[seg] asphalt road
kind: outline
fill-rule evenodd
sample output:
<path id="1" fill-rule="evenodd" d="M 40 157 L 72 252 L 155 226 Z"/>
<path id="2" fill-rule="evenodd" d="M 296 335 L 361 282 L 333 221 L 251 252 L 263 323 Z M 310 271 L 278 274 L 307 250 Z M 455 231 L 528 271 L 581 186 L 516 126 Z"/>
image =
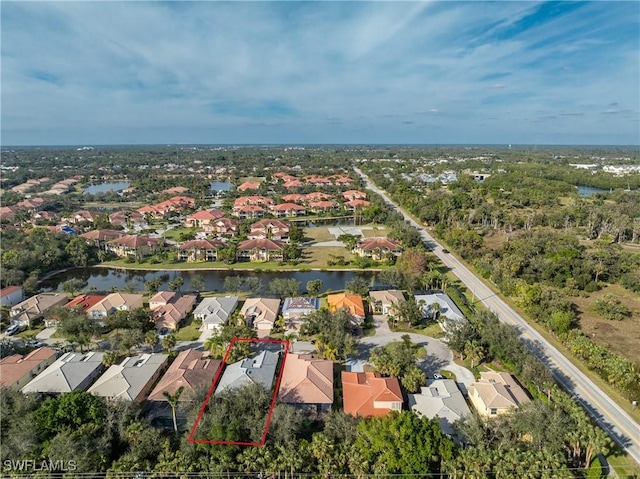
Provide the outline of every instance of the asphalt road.
<path id="1" fill-rule="evenodd" d="M 466 286 L 478 300 L 497 314 L 502 322 L 516 326 L 522 339 L 526 340 L 531 347 L 532 352 L 547 365 L 558 382 L 570 393 L 575 395 L 576 399 L 621 448 L 625 451 L 640 465 L 640 426 L 607 395 L 541 335 L 534 329 L 514 310 L 466 267 L 454 256 L 443 252 L 443 247 L 428 233 L 424 227 L 416 222 L 371 181 L 360 169 L 354 168 L 366 183 L 368 188 L 380 195 L 388 203 L 394 205 L 410 224 L 418 229 L 424 240 L 434 253 Z"/>

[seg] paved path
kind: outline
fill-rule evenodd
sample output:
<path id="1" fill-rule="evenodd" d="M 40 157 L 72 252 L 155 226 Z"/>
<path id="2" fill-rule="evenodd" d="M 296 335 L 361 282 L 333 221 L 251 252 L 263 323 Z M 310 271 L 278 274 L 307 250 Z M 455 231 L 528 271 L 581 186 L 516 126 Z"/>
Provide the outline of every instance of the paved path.
<path id="1" fill-rule="evenodd" d="M 569 393 L 574 395 L 582 406 L 622 449 L 626 451 L 640 465 L 640 425 L 572 363 L 531 326 L 514 310 L 454 256 L 443 252 L 443 247 L 428 233 L 424 227 L 416 222 L 387 196 L 385 192 L 376 187 L 360 169 L 354 168 L 366 183 L 368 188 L 380 195 L 387 203 L 395 206 L 403 215 L 407 222 L 417 228 L 426 244 L 433 252 L 473 293 L 487 308 L 495 312 L 503 323 L 514 325 L 518 329 L 521 338 L 528 342 L 531 351 L 548 366 L 555 378 Z"/>
<path id="2" fill-rule="evenodd" d="M 409 333 L 409 337 L 413 343 L 421 345 L 427 349 L 427 356 L 417 364 L 429 377 L 441 370 L 446 370 L 454 373 L 463 393 L 467 394 L 467 387 L 475 380 L 473 374 L 465 368 L 454 363 L 452 351 L 440 340 L 419 334 Z M 402 336 L 408 333 L 392 332 L 384 315 L 374 315 L 375 335 L 361 338 L 358 344 L 357 362 L 366 362 L 374 348 L 384 346 L 394 341 L 402 341 Z"/>

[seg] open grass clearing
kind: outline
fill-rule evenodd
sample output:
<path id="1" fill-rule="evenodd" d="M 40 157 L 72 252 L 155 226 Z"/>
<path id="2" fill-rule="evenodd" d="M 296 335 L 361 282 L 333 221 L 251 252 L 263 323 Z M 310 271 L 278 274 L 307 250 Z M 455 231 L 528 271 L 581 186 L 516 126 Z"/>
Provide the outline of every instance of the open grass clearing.
<path id="1" fill-rule="evenodd" d="M 198 339 L 201 333 L 199 329 L 202 323 L 193 319 L 193 315 L 189 315 L 185 320 L 185 321 L 178 331 L 173 334 L 177 341 L 193 341 Z"/>
<path id="2" fill-rule="evenodd" d="M 586 297 L 572 297 L 572 301 L 579 307 L 579 326 L 593 341 L 605 347 L 614 353 L 627 358 L 636 363 L 640 363 L 640 323 L 640 297 L 619 285 L 615 284 L 606 287 L 601 290 L 590 294 Z M 619 321 L 608 320 L 598 315 L 594 310 L 595 301 L 602 298 L 608 294 L 612 294 L 633 312 L 631 316 Z"/>
<path id="3" fill-rule="evenodd" d="M 314 242 L 322 242 L 335 240 L 335 238 L 329 231 L 327 227 L 319 226 L 318 227 L 304 228 L 304 236 Z"/>

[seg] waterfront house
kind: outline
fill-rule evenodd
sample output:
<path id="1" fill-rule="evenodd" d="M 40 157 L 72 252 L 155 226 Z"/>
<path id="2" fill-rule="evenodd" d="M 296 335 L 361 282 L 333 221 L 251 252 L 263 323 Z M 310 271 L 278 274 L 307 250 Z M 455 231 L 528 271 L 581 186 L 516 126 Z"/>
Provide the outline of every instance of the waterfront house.
<path id="1" fill-rule="evenodd" d="M 241 219 L 254 218 L 260 218 L 264 216 L 266 212 L 262 206 L 254 205 L 242 205 L 240 206 L 234 206 L 232 212 L 233 215 Z"/>
<path id="2" fill-rule="evenodd" d="M 225 244 L 220 239 L 200 239 L 196 240 L 186 241 L 179 246 L 179 251 L 178 256 L 180 260 L 191 262 L 212 261 L 217 261 L 219 249 L 225 248 Z"/>
<path id="3" fill-rule="evenodd" d="M 404 294 L 399 290 L 383 290 L 379 291 L 371 291 L 369 294 L 371 298 L 370 305 L 371 309 L 374 314 L 381 314 L 388 315 L 392 310 L 392 305 L 405 301 Z"/>
<path id="4" fill-rule="evenodd" d="M 29 327 L 38 319 L 43 318 L 47 312 L 56 307 L 62 306 L 68 302 L 67 296 L 62 293 L 44 293 L 37 294 L 17 304 L 12 307 L 9 314 L 13 321 Z"/>
<path id="5" fill-rule="evenodd" d="M 302 206 L 295 203 L 282 203 L 271 207 L 271 210 L 274 216 L 279 217 L 293 217 L 302 216 L 306 214 L 306 208 Z"/>
<path id="6" fill-rule="evenodd" d="M 236 296 L 228 296 L 224 297 L 217 297 L 205 298 L 199 303 L 194 311 L 194 317 L 202 322 L 202 328 L 206 330 L 219 330 L 228 320 L 237 307 L 239 298 Z"/>
<path id="7" fill-rule="evenodd" d="M 240 191 L 245 192 L 243 191 L 258 190 L 260 187 L 260 182 L 250 181 L 248 181 L 241 184 L 237 187 L 237 190 Z"/>
<path id="8" fill-rule="evenodd" d="M 180 322 L 186 318 L 188 314 L 192 311 L 197 299 L 196 295 L 181 294 L 174 292 L 165 291 L 156 293 L 149 301 L 149 308 L 152 312 L 153 317 L 157 331 L 166 328 L 172 330 L 176 330 Z"/>
<path id="9" fill-rule="evenodd" d="M 284 258 L 284 249 L 285 243 L 281 241 L 263 238 L 258 239 L 249 239 L 238 244 L 237 249 L 237 259 L 241 261 L 246 260 L 259 262 L 270 261 L 282 261 Z"/>
<path id="10" fill-rule="evenodd" d="M 369 238 L 365 238 L 359 241 L 353 251 L 354 253 L 364 257 L 368 257 L 374 260 L 378 261 L 386 259 L 389 254 L 392 254 L 396 256 L 400 255 L 402 251 L 402 247 L 399 242 L 383 237 L 373 237 Z"/>
<path id="11" fill-rule="evenodd" d="M 365 310 L 363 301 L 361 296 L 353 294 L 341 293 L 327 295 L 327 301 L 329 310 L 334 312 L 341 309 L 345 309 L 349 312 L 353 319 L 353 325 L 357 327 L 357 326 L 361 325 L 365 318 Z"/>
<path id="12" fill-rule="evenodd" d="M 248 298 L 244 303 L 241 309 L 241 313 L 247 325 L 256 329 L 259 338 L 264 338 L 269 336 L 277 318 L 280 304 L 280 299 L 274 298 Z"/>
<path id="13" fill-rule="evenodd" d="M 289 297 L 284 300 L 282 311 L 282 315 L 285 321 L 287 331 L 294 332 L 299 331 L 306 315 L 318 310 L 320 306 L 320 298 L 302 297 Z"/>
<path id="14" fill-rule="evenodd" d="M 117 311 L 128 311 L 143 307 L 143 294 L 131 294 L 116 292 L 108 295 L 103 299 L 94 305 L 87 309 L 87 316 L 93 319 L 101 320 L 114 313 Z"/>
<path id="15" fill-rule="evenodd" d="M 135 257 L 140 258 L 151 255 L 159 251 L 163 248 L 164 244 L 163 240 L 145 235 L 126 235 L 107 242 L 105 246 L 106 250 L 111 252 L 120 257 Z"/>
<path id="16" fill-rule="evenodd" d="M 344 203 L 347 212 L 356 212 L 357 210 L 361 210 L 370 206 L 371 204 L 369 201 L 357 199 L 355 199 Z"/>

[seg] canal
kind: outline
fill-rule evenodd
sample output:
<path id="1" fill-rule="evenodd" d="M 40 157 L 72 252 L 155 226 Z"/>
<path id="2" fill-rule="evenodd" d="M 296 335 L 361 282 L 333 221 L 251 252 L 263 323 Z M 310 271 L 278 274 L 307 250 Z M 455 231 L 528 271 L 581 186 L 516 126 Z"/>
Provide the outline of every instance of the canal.
<path id="1" fill-rule="evenodd" d="M 323 291 L 344 289 L 345 283 L 357 276 L 363 277 L 370 286 L 378 286 L 376 272 L 372 271 L 355 272 L 351 271 L 311 271 L 267 272 L 216 270 L 180 271 L 167 270 L 161 271 L 126 270 L 90 267 L 65 271 L 51 277 L 41 283 L 42 290 L 46 292 L 62 292 L 62 283 L 71 279 L 79 279 L 85 283 L 84 290 L 88 289 L 105 292 L 109 292 L 115 289 L 120 290 L 143 291 L 145 282 L 159 278 L 162 282 L 159 290 L 167 290 L 170 282 L 179 275 L 185 281 L 180 289 L 184 291 L 191 291 L 191 281 L 197 277 L 202 278 L 205 286 L 204 291 L 211 291 L 220 292 L 224 291 L 224 279 L 229 276 L 256 277 L 261 279 L 263 284 L 263 291 L 267 291 L 268 285 L 271 280 L 277 278 L 292 278 L 300 282 L 300 291 L 305 292 L 307 281 L 319 279 L 323 282 Z"/>

